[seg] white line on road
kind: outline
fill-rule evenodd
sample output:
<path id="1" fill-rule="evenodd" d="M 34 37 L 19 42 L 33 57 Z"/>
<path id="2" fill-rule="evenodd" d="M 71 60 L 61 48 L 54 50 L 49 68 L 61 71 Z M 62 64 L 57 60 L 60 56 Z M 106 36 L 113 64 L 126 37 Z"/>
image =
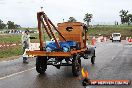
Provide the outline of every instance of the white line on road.
<path id="1" fill-rule="evenodd" d="M 5 76 L 0 78 L 0 80 L 4 79 L 17 75 L 25 72 L 30 71 L 36 68 L 37 67 L 33 67 L 33 68 L 25 70 L 20 72 L 14 73 L 10 75 Z"/>

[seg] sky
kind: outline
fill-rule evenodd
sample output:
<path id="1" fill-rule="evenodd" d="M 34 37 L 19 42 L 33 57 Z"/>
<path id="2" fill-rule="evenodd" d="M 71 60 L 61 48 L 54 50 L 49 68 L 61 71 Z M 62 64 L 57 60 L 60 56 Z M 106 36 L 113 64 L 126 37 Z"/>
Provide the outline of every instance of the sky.
<path id="1" fill-rule="evenodd" d="M 132 0 L 0 0 L 0 19 L 5 23 L 10 20 L 11 21 L 15 22 L 15 23 L 20 25 L 23 27 L 37 27 L 37 12 L 41 11 L 40 7 L 43 7 L 43 10 L 55 25 L 57 25 L 57 23 L 62 23 L 64 18 L 64 21 L 67 21 L 69 17 L 75 17 L 77 21 L 82 22 L 83 22 L 84 15 L 87 13 L 89 13 L 93 14 L 93 16 L 91 24 L 114 24 L 115 21 L 119 21 L 120 23 L 119 11 L 123 9 L 129 11 L 129 13 L 132 13 L 132 7 L 131 9 L 132 1 Z"/>

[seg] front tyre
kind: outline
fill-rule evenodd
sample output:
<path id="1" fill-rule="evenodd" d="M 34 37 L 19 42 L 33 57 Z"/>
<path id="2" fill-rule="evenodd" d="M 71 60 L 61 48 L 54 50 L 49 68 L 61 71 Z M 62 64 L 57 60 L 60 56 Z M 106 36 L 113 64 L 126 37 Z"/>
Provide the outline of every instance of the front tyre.
<path id="1" fill-rule="evenodd" d="M 41 57 L 37 57 L 36 60 L 36 71 L 41 74 L 44 74 L 47 68 L 47 57 L 45 57 L 39 56 Z"/>
<path id="2" fill-rule="evenodd" d="M 94 64 L 95 64 L 95 50 L 94 53 L 92 57 L 91 58 L 91 63 Z"/>
<path id="3" fill-rule="evenodd" d="M 81 68 L 81 62 L 80 55 L 76 55 L 73 57 L 72 64 L 72 70 L 73 76 L 77 76 L 75 77 L 79 76 L 79 75 Z"/>

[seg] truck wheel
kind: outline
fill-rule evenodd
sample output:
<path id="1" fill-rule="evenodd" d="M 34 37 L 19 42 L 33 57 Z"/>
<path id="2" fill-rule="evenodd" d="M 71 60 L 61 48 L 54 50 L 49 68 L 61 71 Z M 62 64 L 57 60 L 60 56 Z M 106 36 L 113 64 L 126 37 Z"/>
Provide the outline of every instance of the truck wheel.
<path id="1" fill-rule="evenodd" d="M 81 68 L 81 60 L 79 55 L 75 55 L 73 58 L 72 63 L 72 70 L 73 76 L 77 76 L 75 77 L 79 76 L 79 75 Z"/>
<path id="2" fill-rule="evenodd" d="M 44 74 L 47 68 L 47 57 L 44 57 L 40 56 L 42 57 L 37 57 L 36 60 L 36 71 L 41 74 Z"/>
<path id="3" fill-rule="evenodd" d="M 95 62 L 95 52 L 94 50 L 94 54 L 91 58 L 91 63 L 94 64 Z"/>
<path id="4" fill-rule="evenodd" d="M 78 43 L 76 43 L 76 50 L 80 50 L 81 48 L 80 44 Z"/>

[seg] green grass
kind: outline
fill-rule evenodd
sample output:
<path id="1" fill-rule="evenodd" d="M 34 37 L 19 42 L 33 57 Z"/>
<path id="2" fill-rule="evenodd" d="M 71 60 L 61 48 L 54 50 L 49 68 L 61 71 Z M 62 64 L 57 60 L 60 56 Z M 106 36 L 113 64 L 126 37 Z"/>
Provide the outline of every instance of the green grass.
<path id="1" fill-rule="evenodd" d="M 21 41 L 21 35 L 16 34 L 18 35 L 7 34 L 5 35 L 0 35 L 0 43 L 20 43 Z"/>
<path id="2" fill-rule="evenodd" d="M 37 30 L 37 28 L 21 28 L 18 30 L 27 30 L 25 29 L 32 30 Z"/>
<path id="3" fill-rule="evenodd" d="M 23 35 L 19 34 L 3 34 L 5 35 L 0 35 L 0 44 L 9 44 L 13 43 L 17 44 L 21 43 L 21 36 Z M 39 37 L 38 34 L 30 34 L 30 36 L 33 36 L 38 38 L 36 39 L 31 39 L 31 42 L 38 42 L 39 40 L 38 41 Z"/>
<path id="4" fill-rule="evenodd" d="M 100 26 L 98 27 L 94 27 L 89 29 L 88 34 L 91 35 L 97 35 L 101 34 L 105 36 L 112 36 L 110 35 L 114 32 L 118 32 L 121 33 L 123 37 L 128 37 L 126 36 L 130 37 L 131 36 L 132 38 L 132 26 Z"/>
<path id="5" fill-rule="evenodd" d="M 16 30 L 27 30 L 25 29 L 33 30 L 37 30 L 37 28 L 19 28 Z M 10 29 L 0 29 L 0 31 L 7 30 L 12 30 Z"/>
<path id="6" fill-rule="evenodd" d="M 119 32 L 123 35 L 122 36 L 126 37 L 127 35 L 128 37 L 131 36 L 132 38 L 132 26 L 96 26 L 98 27 L 93 27 L 89 29 L 88 34 L 88 35 L 92 36 L 90 35 L 99 36 L 97 35 L 101 34 L 105 36 L 112 36 L 110 35 L 114 32 Z M 20 46 L 16 46 L 14 47 L 10 47 L 0 48 L 0 60 L 5 60 L 6 57 L 6 61 L 9 57 L 15 56 L 22 55 L 22 47 Z M 7 35 L 3 34 L 5 35 L 0 35 L 0 44 L 6 44 L 4 43 L 8 44 L 13 43 L 17 43 L 15 44 L 21 43 L 21 34 L 14 34 L 16 35 L 10 34 Z M 36 39 L 31 40 L 31 42 L 39 42 L 39 35 L 37 34 L 32 34 L 30 35 L 38 38 Z M 44 38 L 43 39 L 47 40 L 47 39 L 49 40 L 47 35 L 46 35 L 42 37 Z M 91 43 L 91 42 L 90 38 L 88 42 Z M 36 28 L 31 29 L 34 30 L 36 30 Z M 57 35 L 56 33 L 55 35 Z M 5 59 L 2 59 L 3 58 Z"/>
<path id="7" fill-rule="evenodd" d="M 0 60 L 1 62 L 2 58 L 6 58 L 14 56 L 22 55 L 22 47 L 20 46 L 16 46 L 12 47 L 5 47 L 1 49 L 0 50 Z"/>
<path id="8" fill-rule="evenodd" d="M 20 45 L 16 46 L 6 47 L 0 48 L 0 61 L 5 60 L 10 60 L 11 58 L 10 57 L 14 56 L 18 56 L 23 54 L 22 51 L 22 46 Z M 10 44 L 14 43 L 17 44 L 21 43 L 21 36 L 23 35 L 19 34 L 20 35 L 16 34 L 15 35 L 11 34 L 7 34 L 9 35 L 5 34 L 7 35 L 0 35 L 0 44 Z M 36 39 L 31 39 L 31 42 L 39 42 L 39 35 L 37 34 L 30 34 L 30 36 L 33 36 L 38 38 Z M 47 37 L 48 36 L 44 36 L 42 37 L 46 39 Z"/>

